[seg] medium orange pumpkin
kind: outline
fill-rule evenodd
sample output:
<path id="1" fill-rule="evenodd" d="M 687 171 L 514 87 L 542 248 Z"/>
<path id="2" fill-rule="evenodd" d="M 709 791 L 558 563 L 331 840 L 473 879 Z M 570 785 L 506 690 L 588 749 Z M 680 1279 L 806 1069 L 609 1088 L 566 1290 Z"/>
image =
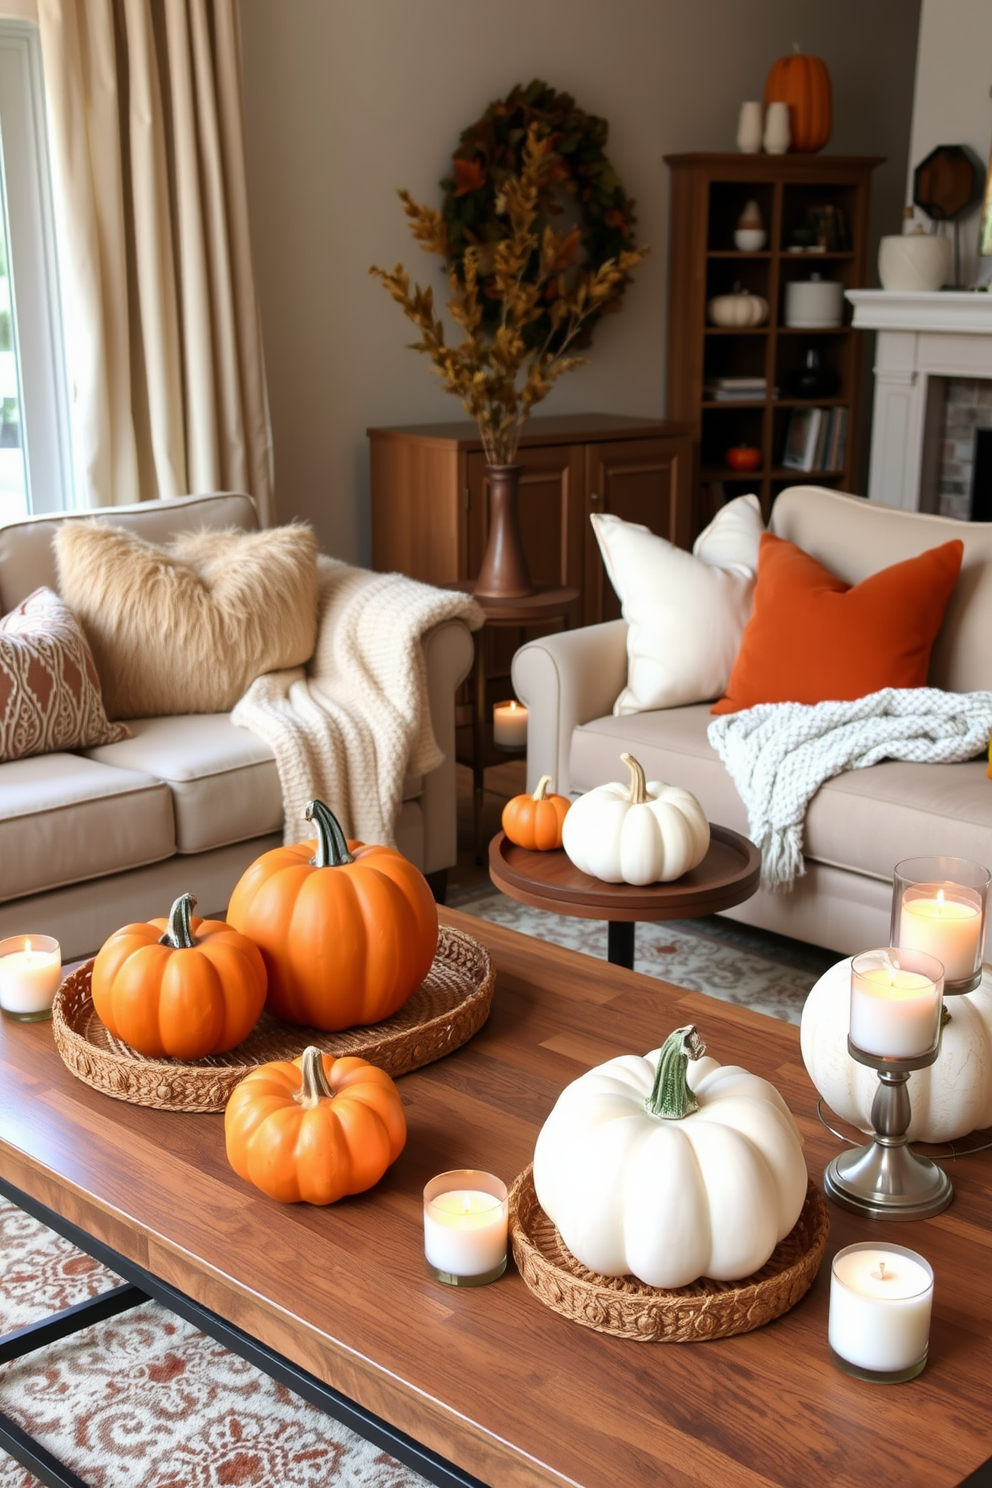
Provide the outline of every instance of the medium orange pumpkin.
<path id="1" fill-rule="evenodd" d="M 814 153 L 822 149 L 829 140 L 832 126 L 832 93 L 829 73 L 822 58 L 800 53 L 798 44 L 794 44 L 794 53 L 774 61 L 765 84 L 764 103 L 785 102 L 789 105 L 790 131 L 790 151 L 802 153 Z"/>
<path id="2" fill-rule="evenodd" d="M 175 900 L 169 918 L 128 924 L 110 936 L 95 958 L 90 984 L 96 1012 L 109 1032 L 143 1055 L 193 1060 L 230 1050 L 243 1041 L 254 1027 L 266 1001 L 266 969 L 258 946 L 224 922 L 193 917 L 194 895 L 186 894 Z"/>
<path id="3" fill-rule="evenodd" d="M 396 1085 L 386 1072 L 357 1057 L 335 1058 L 310 1045 L 296 1061 L 277 1060 L 252 1070 L 235 1088 L 225 1108 L 225 1139 L 228 1159 L 238 1175 L 278 1202 L 325 1205 L 371 1188 L 402 1152 L 407 1134 L 405 1114 Z"/>
<path id="4" fill-rule="evenodd" d="M 546 793 L 552 777 L 545 774 L 532 794 L 525 793 L 511 798 L 505 805 L 501 820 L 504 833 L 511 842 L 525 849 L 543 851 L 562 847 L 562 824 L 571 804 L 564 796 Z"/>
<path id="5" fill-rule="evenodd" d="M 267 1009 L 284 1021 L 331 1031 L 383 1021 L 397 1011 L 427 976 L 436 950 L 438 933 L 437 907 L 423 874 L 395 849 L 347 841 L 338 822 L 324 802 L 312 801 L 305 812 L 317 829 L 317 840 L 271 850 L 251 864 L 236 886 L 227 910 L 227 921 L 259 945 L 268 971 Z"/>

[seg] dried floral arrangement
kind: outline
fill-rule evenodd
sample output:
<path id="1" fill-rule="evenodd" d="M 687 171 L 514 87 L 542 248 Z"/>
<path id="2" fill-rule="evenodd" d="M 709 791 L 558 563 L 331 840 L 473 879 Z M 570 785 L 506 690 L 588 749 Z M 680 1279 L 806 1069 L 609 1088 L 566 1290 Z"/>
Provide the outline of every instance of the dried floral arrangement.
<path id="1" fill-rule="evenodd" d="M 526 418 L 562 374 L 586 362 L 577 350 L 587 344 L 593 324 L 604 312 L 617 309 L 632 269 L 642 262 L 648 250 L 633 241 L 634 212 L 602 151 L 607 125 L 576 110 L 573 101 L 536 80 L 528 89 L 516 89 L 462 135 L 442 211 L 416 203 L 407 191 L 398 192 L 416 242 L 444 259 L 448 270 L 448 309 L 463 338 L 450 346 L 430 288 L 413 285 L 401 264 L 391 272 L 371 267 L 421 334 L 412 348 L 427 355 L 446 390 L 457 396 L 478 425 L 488 463 L 512 464 Z M 558 232 L 552 222 L 556 217 L 567 218 Z"/>

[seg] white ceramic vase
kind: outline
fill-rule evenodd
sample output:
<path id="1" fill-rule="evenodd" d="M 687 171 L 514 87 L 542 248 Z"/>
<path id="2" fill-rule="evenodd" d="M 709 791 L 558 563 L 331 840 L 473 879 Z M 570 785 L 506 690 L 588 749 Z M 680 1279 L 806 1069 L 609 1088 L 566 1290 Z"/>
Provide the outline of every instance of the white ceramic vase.
<path id="1" fill-rule="evenodd" d="M 736 139 L 738 149 L 743 153 L 757 153 L 761 150 L 763 129 L 762 106 L 759 101 L 746 101 L 741 106 Z"/>
<path id="2" fill-rule="evenodd" d="M 880 241 L 878 265 L 880 281 L 884 290 L 906 292 L 932 292 L 940 289 L 952 271 L 953 241 L 949 236 L 919 233 L 885 236 Z"/>
<path id="3" fill-rule="evenodd" d="M 788 103 L 783 102 L 770 102 L 766 109 L 763 141 L 765 152 L 772 154 L 782 154 L 788 151 L 791 141 L 791 134 Z"/>

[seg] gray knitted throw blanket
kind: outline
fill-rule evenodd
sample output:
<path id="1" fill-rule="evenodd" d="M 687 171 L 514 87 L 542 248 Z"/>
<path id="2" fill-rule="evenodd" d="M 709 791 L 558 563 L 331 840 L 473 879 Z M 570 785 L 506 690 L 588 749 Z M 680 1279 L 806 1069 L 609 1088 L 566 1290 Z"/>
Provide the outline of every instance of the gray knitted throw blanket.
<path id="1" fill-rule="evenodd" d="M 709 724 L 708 737 L 731 776 L 748 812 L 750 836 L 762 854 L 761 885 L 769 889 L 785 888 L 805 872 L 802 851 L 805 811 L 818 786 L 843 771 L 866 768 L 885 759 L 919 762 L 957 762 L 974 758 L 985 751 L 992 731 L 992 692 L 952 693 L 924 687 L 920 689 L 884 689 L 854 701 L 829 701 L 814 705 L 787 703 L 758 705 L 739 713 L 721 716 Z"/>
<path id="2" fill-rule="evenodd" d="M 319 606 L 316 648 L 307 666 L 266 674 L 255 680 L 232 712 L 232 721 L 265 739 L 275 755 L 284 802 L 284 841 L 290 845 L 307 839 L 311 833 L 303 814 L 307 802 L 317 796 L 332 809 L 348 836 L 393 847 L 405 776 L 430 772 L 444 759 L 432 732 L 423 645 L 425 633 L 440 623 L 459 616 L 475 631 L 485 620 L 479 606 L 464 593 L 433 587 L 397 574 L 378 574 L 322 556 L 318 556 Z"/>

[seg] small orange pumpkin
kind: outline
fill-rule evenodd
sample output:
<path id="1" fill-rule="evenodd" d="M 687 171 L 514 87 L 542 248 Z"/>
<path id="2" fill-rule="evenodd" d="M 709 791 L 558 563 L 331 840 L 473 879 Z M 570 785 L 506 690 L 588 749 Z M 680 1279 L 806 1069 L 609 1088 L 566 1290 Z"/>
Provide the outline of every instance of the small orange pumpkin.
<path id="1" fill-rule="evenodd" d="M 426 977 L 437 949 L 438 925 L 436 903 L 424 876 L 396 849 L 347 841 L 338 822 L 324 802 L 312 801 L 305 812 L 317 829 L 317 840 L 270 850 L 250 865 L 236 886 L 227 910 L 227 921 L 259 945 L 268 971 L 267 1009 L 284 1021 L 331 1031 L 379 1022 L 397 1012 Z"/>
<path id="2" fill-rule="evenodd" d="M 516 845 L 531 850 L 552 850 L 562 847 L 562 824 L 571 804 L 567 798 L 556 794 L 547 795 L 547 788 L 553 777 L 545 774 L 532 794 L 521 794 L 510 799 L 504 807 L 501 820 L 503 830 L 507 838 Z"/>
<path id="3" fill-rule="evenodd" d="M 296 1061 L 278 1060 L 253 1069 L 235 1088 L 225 1108 L 225 1140 L 228 1159 L 237 1174 L 272 1198 L 285 1203 L 304 1201 L 322 1206 L 371 1188 L 402 1152 L 407 1136 L 405 1113 L 396 1085 L 386 1072 L 357 1057 L 335 1058 L 310 1045 Z"/>
<path id="4" fill-rule="evenodd" d="M 802 153 L 816 153 L 828 143 L 832 127 L 832 93 L 829 71 L 821 58 L 801 53 L 796 42 L 793 54 L 777 59 L 769 71 L 765 86 L 764 103 L 785 102 L 789 105 L 790 133 L 790 151 Z"/>
<path id="5" fill-rule="evenodd" d="M 169 918 L 128 924 L 109 937 L 95 958 L 90 982 L 95 1011 L 110 1033 L 147 1057 L 192 1060 L 231 1050 L 252 1031 L 264 1006 L 267 980 L 264 962 L 256 944 L 224 922 L 191 916 L 196 897 L 186 893 L 174 902 Z"/>

